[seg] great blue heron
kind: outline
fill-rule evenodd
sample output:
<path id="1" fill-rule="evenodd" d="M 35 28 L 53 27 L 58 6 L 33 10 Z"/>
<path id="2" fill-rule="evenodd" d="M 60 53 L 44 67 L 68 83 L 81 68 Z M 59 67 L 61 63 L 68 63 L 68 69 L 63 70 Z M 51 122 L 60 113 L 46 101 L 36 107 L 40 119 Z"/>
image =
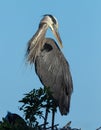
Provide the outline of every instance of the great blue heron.
<path id="1" fill-rule="evenodd" d="M 47 29 L 50 28 L 57 40 L 60 45 L 61 48 L 62 46 L 62 42 L 58 32 L 58 23 L 55 17 L 51 15 L 47 14 L 46 13 L 40 22 L 39 27 L 37 31 L 34 35 L 29 41 L 28 43 L 27 54 L 27 58 L 30 63 L 34 63 L 35 65 L 35 70 L 39 78 L 43 85 L 49 87 L 52 92 L 52 95 L 54 99 L 55 99 L 60 111 L 61 115 L 67 115 L 69 111 L 70 106 L 70 102 L 71 96 L 73 89 L 72 77 L 71 76 L 69 65 L 66 59 L 58 46 L 54 40 L 50 38 L 47 38 L 45 37 Z"/>

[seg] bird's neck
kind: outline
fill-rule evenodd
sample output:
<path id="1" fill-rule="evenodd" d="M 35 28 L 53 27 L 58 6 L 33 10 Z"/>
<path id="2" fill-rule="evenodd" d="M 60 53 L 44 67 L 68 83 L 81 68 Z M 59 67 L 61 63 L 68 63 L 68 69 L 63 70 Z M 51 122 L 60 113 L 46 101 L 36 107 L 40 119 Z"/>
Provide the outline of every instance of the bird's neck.
<path id="1" fill-rule="evenodd" d="M 46 32 L 48 28 L 48 25 L 46 24 L 40 24 L 38 29 L 34 36 L 32 38 L 32 43 L 34 46 L 37 42 L 38 44 L 38 41 L 42 41 L 41 42 L 44 40 Z"/>
<path id="2" fill-rule="evenodd" d="M 45 37 L 46 32 L 48 28 L 48 25 L 46 24 L 40 24 L 39 27 L 38 34 L 38 38 L 42 38 L 41 39 Z"/>

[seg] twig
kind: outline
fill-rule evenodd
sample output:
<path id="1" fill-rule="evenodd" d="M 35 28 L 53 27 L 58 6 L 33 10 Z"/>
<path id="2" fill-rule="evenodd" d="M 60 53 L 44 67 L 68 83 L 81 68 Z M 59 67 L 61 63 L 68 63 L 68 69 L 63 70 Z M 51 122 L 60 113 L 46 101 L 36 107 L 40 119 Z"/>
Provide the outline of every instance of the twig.
<path id="1" fill-rule="evenodd" d="M 100 127 L 95 130 L 100 130 L 101 129 L 101 125 Z"/>

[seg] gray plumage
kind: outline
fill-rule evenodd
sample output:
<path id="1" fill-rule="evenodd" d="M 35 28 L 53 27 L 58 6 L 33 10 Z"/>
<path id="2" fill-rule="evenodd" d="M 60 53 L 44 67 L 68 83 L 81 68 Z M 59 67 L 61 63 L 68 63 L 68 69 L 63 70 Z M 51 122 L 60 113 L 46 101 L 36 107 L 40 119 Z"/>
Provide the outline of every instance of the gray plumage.
<path id="1" fill-rule="evenodd" d="M 34 63 L 35 65 L 35 70 L 40 80 L 44 86 L 49 87 L 52 92 L 52 95 L 54 99 L 55 99 L 60 111 L 61 115 L 67 115 L 68 111 L 69 113 L 71 95 L 73 90 L 73 86 L 72 79 L 68 63 L 60 49 L 54 40 L 50 38 L 45 38 L 45 35 L 48 28 L 50 27 L 57 40 L 60 44 L 62 47 L 62 42 L 60 38 L 59 34 L 57 30 L 58 28 L 58 24 L 56 18 L 51 15 L 45 15 L 41 21 L 39 25 L 39 27 L 36 33 L 35 34 L 28 43 L 27 54 L 27 58 L 30 63 Z"/>

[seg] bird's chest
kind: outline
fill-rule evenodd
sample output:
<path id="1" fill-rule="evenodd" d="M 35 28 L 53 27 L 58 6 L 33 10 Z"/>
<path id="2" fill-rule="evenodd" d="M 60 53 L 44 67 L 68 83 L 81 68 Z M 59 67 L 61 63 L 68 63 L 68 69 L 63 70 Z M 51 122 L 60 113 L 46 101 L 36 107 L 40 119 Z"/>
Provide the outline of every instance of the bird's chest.
<path id="1" fill-rule="evenodd" d="M 49 52 L 44 51 L 40 53 L 40 55 L 36 58 L 36 62 L 37 66 L 36 64 L 37 70 L 40 69 L 45 71 L 43 72 L 49 72 L 49 69 L 51 65 L 52 67 L 52 63 L 54 59 L 53 54 L 54 56 L 53 52 L 54 53 L 53 51 Z"/>
<path id="2" fill-rule="evenodd" d="M 54 51 L 46 52 L 44 51 L 41 53 L 40 54 L 36 59 L 35 65 L 36 71 L 36 72 L 41 80 L 44 84 L 46 86 L 52 86 L 52 84 L 53 84 L 58 71 L 58 68 L 56 66 L 56 58 L 54 54 Z"/>

